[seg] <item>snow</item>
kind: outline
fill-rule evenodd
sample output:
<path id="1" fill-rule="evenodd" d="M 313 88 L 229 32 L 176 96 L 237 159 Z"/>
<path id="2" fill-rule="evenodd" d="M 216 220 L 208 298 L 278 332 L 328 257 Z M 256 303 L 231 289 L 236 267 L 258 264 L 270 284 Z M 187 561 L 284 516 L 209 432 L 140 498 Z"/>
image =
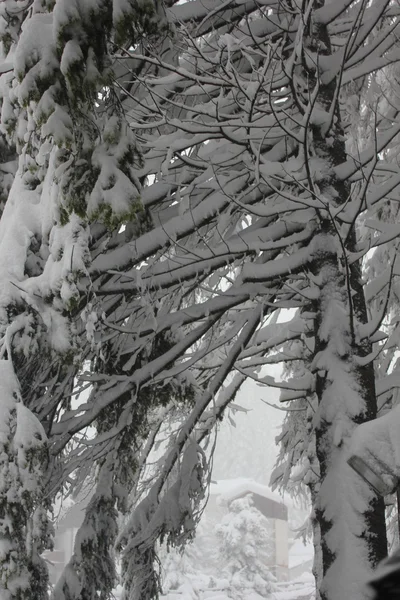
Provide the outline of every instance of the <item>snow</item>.
<path id="1" fill-rule="evenodd" d="M 36 88 L 36 79 L 46 79 L 52 76 L 54 72 L 58 67 L 58 61 L 55 54 L 52 21 L 52 13 L 36 13 L 24 22 L 19 40 L 14 57 L 14 67 L 16 75 L 20 80 L 19 93 L 19 97 L 21 104 L 25 103 L 29 96 Z"/>
<path id="2" fill-rule="evenodd" d="M 367 583 L 372 575 L 372 569 L 368 561 L 368 548 L 362 536 L 365 530 L 365 522 L 363 514 L 373 497 L 372 491 L 367 489 L 366 484 L 346 465 L 338 450 L 333 455 L 334 462 L 324 483 L 324 487 L 321 491 L 321 504 L 324 508 L 326 518 L 333 521 L 335 525 L 326 537 L 330 549 L 336 553 L 336 559 L 326 573 L 323 585 L 325 589 L 329 589 L 330 597 L 334 600 L 342 600 L 345 596 L 363 599 L 367 597 Z"/>
<path id="3" fill-rule="evenodd" d="M 55 226 L 52 217 L 55 211 L 53 189 L 50 181 L 52 174 L 51 170 L 44 183 L 43 192 L 40 196 L 36 191 L 27 190 L 24 184 L 23 173 L 20 168 L 15 178 L 0 223 L 0 278 L 3 283 L 0 290 L 0 322 L 2 328 L 8 324 L 6 309 L 10 304 L 22 298 L 35 309 L 47 326 L 50 340 L 54 347 L 61 351 L 67 350 L 70 346 L 69 336 L 64 317 L 52 306 L 44 303 L 43 299 L 55 292 L 66 305 L 78 293 L 71 272 L 85 273 L 86 268 L 89 233 L 82 225 L 80 220 L 73 214 L 67 226 Z M 31 240 L 35 236 L 42 241 L 41 253 L 43 258 L 48 257 L 42 274 L 37 277 L 27 278 L 24 269 Z M 30 315 L 21 318 L 20 330 L 29 325 Z"/>
<path id="4" fill-rule="evenodd" d="M 277 600 L 311 600 L 315 598 L 315 582 L 314 577 L 310 574 L 305 573 L 300 577 L 289 583 L 284 583 L 278 584 L 278 591 L 274 593 L 274 598 Z"/>
<path id="5" fill-rule="evenodd" d="M 47 438 L 43 427 L 37 418 L 22 402 L 18 402 L 16 406 L 17 414 L 17 424 L 14 436 L 14 444 L 17 448 L 29 450 L 31 448 L 36 446 L 39 441 L 45 441 Z"/>
<path id="6" fill-rule="evenodd" d="M 112 4 L 113 10 L 113 14 L 112 16 L 114 25 L 117 26 L 123 20 L 128 17 L 132 13 L 133 7 L 133 3 L 129 0 L 113 0 Z"/>
<path id="7" fill-rule="evenodd" d="M 232 600 L 232 593 L 229 588 L 227 582 L 222 579 L 214 579 L 211 587 L 204 587 L 204 583 L 196 586 L 196 580 L 191 579 L 189 583 L 194 584 L 195 594 L 193 596 L 193 585 L 183 585 L 174 590 L 160 596 L 164 600 Z M 286 583 L 281 582 L 277 584 L 277 590 L 270 596 L 272 600 L 313 600 L 315 597 L 315 582 L 313 576 L 305 574 L 293 581 Z M 262 596 L 253 590 L 250 590 L 246 593 L 245 600 L 265 600 L 265 595 Z M 122 588 L 117 588 L 114 592 L 117 599 L 122 598 Z"/>
<path id="8" fill-rule="evenodd" d="M 358 426 L 355 431 L 352 437 L 349 451 L 351 455 L 363 459 L 368 466 L 379 476 L 390 490 L 394 489 L 400 479 L 400 439 L 399 435 L 400 425 L 400 406 L 396 406 L 385 415 L 373 421 Z"/>
<path id="9" fill-rule="evenodd" d="M 84 58 L 82 51 L 79 45 L 77 40 L 73 39 L 67 42 L 63 50 L 62 56 L 61 58 L 60 69 L 63 75 L 67 78 L 71 69 L 78 63 L 82 62 Z"/>
<path id="10" fill-rule="evenodd" d="M 284 258 L 279 258 L 266 264 L 254 264 L 248 263 L 243 266 L 243 281 L 269 281 L 275 278 L 286 276 L 299 269 L 305 267 L 310 260 L 311 254 L 310 247 L 298 249 L 294 254 Z"/>
<path id="11" fill-rule="evenodd" d="M 0 290 L 0 322 L 4 323 L 6 317 L 3 312 L 5 307 L 19 296 L 18 288 L 12 284 L 17 284 L 24 279 L 24 268 L 27 250 L 32 236 L 39 228 L 39 217 L 37 205 L 38 199 L 37 194 L 24 188 L 21 178 L 17 175 L 14 182 L 0 222 L 0 278 L 2 282 Z"/>
<path id="12" fill-rule="evenodd" d="M 11 412 L 15 408 L 19 392 L 19 386 L 11 362 L 7 360 L 0 360 L 0 432 L 0 445 L 7 444 L 9 440 Z"/>
<path id="13" fill-rule="evenodd" d="M 41 129 L 41 133 L 44 138 L 50 138 L 60 148 L 72 143 L 73 139 L 73 121 L 67 112 L 63 107 L 56 105 L 44 124 Z M 42 104 L 38 106 L 46 113 L 49 107 L 49 106 L 44 105 L 42 100 Z M 48 97 L 47 102 L 51 104 L 51 97 Z M 60 171 L 56 171 L 55 175 L 60 176 Z"/>
<path id="14" fill-rule="evenodd" d="M 241 478 L 226 480 L 220 480 L 216 482 L 212 481 L 210 487 L 210 494 L 220 496 L 226 501 L 230 501 L 241 496 L 246 493 L 254 493 L 274 501 L 280 504 L 285 504 L 282 498 L 279 494 L 273 492 L 266 486 L 258 483 L 251 479 Z"/>
<path id="15" fill-rule="evenodd" d="M 94 19 L 101 10 L 104 3 L 103 0 L 57 0 L 53 13 L 54 17 L 54 28 L 57 35 L 62 34 L 68 27 L 68 34 L 71 23 L 74 23 L 75 27 L 75 33 L 77 37 L 83 34 L 82 29 L 84 29 L 85 21 L 89 22 Z"/>

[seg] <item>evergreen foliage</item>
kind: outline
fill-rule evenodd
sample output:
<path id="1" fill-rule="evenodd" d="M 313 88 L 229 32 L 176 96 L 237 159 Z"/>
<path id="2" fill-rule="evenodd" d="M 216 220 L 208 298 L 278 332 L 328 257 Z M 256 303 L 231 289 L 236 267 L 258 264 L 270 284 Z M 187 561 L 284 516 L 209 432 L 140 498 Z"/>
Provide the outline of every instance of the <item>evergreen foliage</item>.
<path id="1" fill-rule="evenodd" d="M 272 537 L 273 531 L 267 520 L 254 505 L 251 495 L 247 496 L 233 500 L 229 504 L 229 511 L 223 518 L 216 531 L 220 541 L 220 548 L 223 568 L 227 571 L 232 597 L 236 600 L 245 600 L 254 589 L 262 598 L 268 598 L 276 589 L 274 583 L 275 579 L 266 565 L 271 563 L 270 556 L 273 551 Z"/>
<path id="2" fill-rule="evenodd" d="M 45 500 L 46 491 L 43 485 L 44 468 L 47 458 L 48 452 L 46 435 L 38 420 L 22 403 L 18 382 L 14 374 L 11 360 L 1 359 L 0 366 L 2 417 L 0 428 L 0 474 L 0 589 L 3 600 L 47 600 L 48 577 L 47 568 L 41 555 L 45 548 L 51 546 L 51 530 L 46 512 L 48 505 Z"/>

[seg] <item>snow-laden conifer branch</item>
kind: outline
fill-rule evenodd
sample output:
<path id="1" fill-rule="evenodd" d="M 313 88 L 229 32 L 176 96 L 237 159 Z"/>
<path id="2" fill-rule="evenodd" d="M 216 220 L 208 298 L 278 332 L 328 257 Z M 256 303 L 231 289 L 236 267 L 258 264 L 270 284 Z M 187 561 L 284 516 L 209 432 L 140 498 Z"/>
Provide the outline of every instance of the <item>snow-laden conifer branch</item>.
<path id="1" fill-rule="evenodd" d="M 148 553 L 154 554 L 154 545 L 157 538 L 167 536 L 169 543 L 176 544 L 190 536 L 193 525 L 193 512 L 204 495 L 204 483 L 198 472 L 197 444 L 190 440 L 191 435 L 203 413 L 219 390 L 243 347 L 252 337 L 262 317 L 262 307 L 253 310 L 248 317 L 248 321 L 234 344 L 225 362 L 218 370 L 213 378 L 209 387 L 197 401 L 178 435 L 174 445 L 167 454 L 159 476 L 145 499 L 133 514 L 133 517 L 121 537 L 119 544 L 124 548 L 125 580 L 129 585 L 124 596 L 133 600 L 145 597 L 151 599 L 157 593 L 154 584 L 149 588 L 149 581 L 155 581 L 151 574 L 155 565 L 148 562 Z M 183 461 L 177 481 L 161 496 L 165 484 L 183 449 Z M 196 457 L 195 462 L 190 468 L 189 477 L 184 478 L 185 460 L 194 453 Z M 187 489 L 182 497 L 182 487 Z"/>

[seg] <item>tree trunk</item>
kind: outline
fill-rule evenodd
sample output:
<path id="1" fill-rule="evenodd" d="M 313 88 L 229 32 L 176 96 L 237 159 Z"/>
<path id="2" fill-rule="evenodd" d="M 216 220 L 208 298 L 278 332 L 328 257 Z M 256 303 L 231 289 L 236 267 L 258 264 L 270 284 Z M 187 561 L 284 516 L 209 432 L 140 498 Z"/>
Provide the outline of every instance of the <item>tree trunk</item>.
<path id="1" fill-rule="evenodd" d="M 334 118 L 328 133 L 320 127 L 311 126 L 313 137 L 313 151 L 329 169 L 329 175 L 319 187 L 318 195 L 327 208 L 320 213 L 320 230 L 314 241 L 312 260 L 312 271 L 320 295 L 315 304 L 315 351 L 312 367 L 316 375 L 316 391 L 318 399 L 318 409 L 315 422 L 317 453 L 322 483 L 316 500 L 315 513 L 320 527 L 321 537 L 323 579 L 320 591 L 322 600 L 365 599 L 367 592 L 364 586 L 372 569 L 387 553 L 386 534 L 383 499 L 377 497 L 371 489 L 353 473 L 347 463 L 347 448 L 352 432 L 357 425 L 375 418 L 377 413 L 374 369 L 372 361 L 361 367 L 357 358 L 367 356 L 372 350 L 370 342 L 358 341 L 357 324 L 367 322 L 367 314 L 361 279 L 361 266 L 358 262 L 348 265 L 346 253 L 355 250 L 356 233 L 353 226 L 339 226 L 332 216 L 331 210 L 347 203 L 351 192 L 350 185 L 339 181 L 332 173 L 332 168 L 345 161 L 346 155 L 338 101 L 335 96 L 336 80 L 327 85 L 316 81 L 316 71 L 307 68 L 303 59 L 303 68 L 308 80 L 319 86 L 315 107 L 328 113 L 334 104 Z M 319 49 L 320 54 L 330 54 L 331 48 L 327 27 L 310 23 L 307 52 Z"/>

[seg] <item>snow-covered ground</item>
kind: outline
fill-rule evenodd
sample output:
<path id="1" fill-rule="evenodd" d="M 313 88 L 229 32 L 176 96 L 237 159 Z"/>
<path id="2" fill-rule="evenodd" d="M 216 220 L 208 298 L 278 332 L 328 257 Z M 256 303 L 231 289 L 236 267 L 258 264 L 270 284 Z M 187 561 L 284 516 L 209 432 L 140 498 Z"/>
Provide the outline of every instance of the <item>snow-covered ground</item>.
<path id="1" fill-rule="evenodd" d="M 198 585 L 192 586 L 193 582 L 188 582 L 172 592 L 172 591 L 165 595 L 161 596 L 161 600 L 232 600 L 227 582 L 221 579 L 212 587 L 202 587 L 201 582 L 197 582 Z M 305 573 L 295 581 L 277 583 L 278 590 L 270 597 L 270 600 L 314 600 L 315 596 L 315 584 L 313 576 L 309 573 Z M 252 590 L 246 596 L 246 600 L 267 600 Z M 119 587 L 115 592 L 115 598 L 120 600 L 122 591 Z"/>
<path id="2" fill-rule="evenodd" d="M 303 573 L 311 574 L 314 555 L 314 549 L 312 543 L 304 544 L 301 539 L 297 539 L 291 546 L 289 550 L 289 576 L 291 580 L 298 580 L 298 578 L 303 576 Z"/>
<path id="3" fill-rule="evenodd" d="M 276 600 L 315 600 L 315 580 L 311 573 L 304 573 L 298 579 L 288 582 L 278 583 L 278 592 L 273 593 Z"/>

